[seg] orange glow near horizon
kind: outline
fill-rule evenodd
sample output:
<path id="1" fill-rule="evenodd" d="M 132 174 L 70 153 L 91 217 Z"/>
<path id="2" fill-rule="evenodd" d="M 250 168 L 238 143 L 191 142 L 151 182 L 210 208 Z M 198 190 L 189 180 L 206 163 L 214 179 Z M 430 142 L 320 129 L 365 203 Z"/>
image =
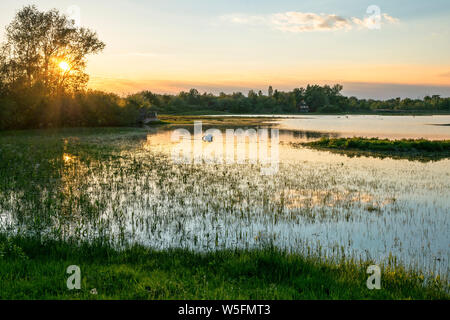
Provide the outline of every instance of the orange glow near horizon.
<path id="1" fill-rule="evenodd" d="M 244 67 L 238 72 L 211 66 L 200 68 L 196 71 L 183 68 L 175 72 L 169 68 L 165 71 L 156 66 L 153 71 L 140 70 L 130 62 L 121 70 L 120 64 L 113 73 L 96 77 L 95 66 L 91 65 L 92 72 L 89 84 L 90 88 L 123 94 L 132 93 L 143 90 L 148 90 L 163 93 L 175 93 L 195 87 L 223 87 L 223 91 L 229 91 L 233 88 L 242 88 L 263 89 L 270 85 L 276 88 L 293 88 L 311 84 L 358 83 L 367 83 L 375 85 L 391 84 L 406 85 L 439 86 L 450 86 L 450 75 L 445 73 L 450 67 L 414 65 L 373 65 L 332 63 L 322 64 L 298 65 L 294 68 L 268 67 L 264 70 L 260 70 L 250 67 Z"/>
<path id="2" fill-rule="evenodd" d="M 268 1 L 228 1 L 190 2 L 178 0 L 168 1 L 119 1 L 112 4 L 107 1 L 84 1 L 80 8 L 79 25 L 92 31 L 107 45 L 101 53 L 87 56 L 85 73 L 90 77 L 89 88 L 125 95 L 145 90 L 161 93 L 175 93 L 192 88 L 211 93 L 240 91 L 245 94 L 251 89 L 266 91 L 269 85 L 283 91 L 309 84 L 343 84 L 345 90 L 352 84 L 372 87 L 359 97 L 396 95 L 396 90 L 409 85 L 409 90 L 397 93 L 413 97 L 434 94 L 450 97 L 450 1 L 434 0 L 432 6 L 420 0 L 409 0 L 407 6 L 401 1 L 382 1 L 378 4 L 381 16 L 380 25 L 373 29 L 367 4 L 352 0 L 345 4 L 338 0 L 306 1 L 300 5 L 292 0 Z M 53 62 L 57 73 L 75 72 L 83 66 L 73 63 L 70 51 L 60 51 Z M 1 30 L 12 20 L 22 1 L 5 0 L 0 5 Z M 66 4 L 49 0 L 39 0 L 39 10 L 47 10 L 56 6 L 62 13 L 67 10 Z M 421 86 L 420 92 L 413 91 L 415 86 Z M 98 14 L 107 8 L 108 14 Z"/>

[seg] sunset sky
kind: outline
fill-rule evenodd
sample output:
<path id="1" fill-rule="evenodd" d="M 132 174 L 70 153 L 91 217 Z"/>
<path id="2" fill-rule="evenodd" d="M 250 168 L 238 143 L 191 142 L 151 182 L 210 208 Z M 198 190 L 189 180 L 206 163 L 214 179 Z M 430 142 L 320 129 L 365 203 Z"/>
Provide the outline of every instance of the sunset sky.
<path id="1" fill-rule="evenodd" d="M 266 91 L 269 85 L 282 90 L 288 90 L 311 83 L 326 84 L 343 83 L 344 94 L 371 98 L 410 97 L 415 98 L 430 94 L 450 95 L 450 0 L 389 0 L 296 0 L 267 1 L 263 0 L 192 0 L 188 1 L 174 0 L 159 1 L 139 0 L 80 1 L 50 0 L 29 1 L 17 0 L 1 0 L 0 5 L 0 27 L 2 31 L 21 7 L 28 4 L 36 4 L 40 10 L 56 8 L 63 12 L 71 12 L 76 18 L 78 6 L 81 25 L 95 30 L 107 46 L 103 53 L 89 58 L 88 72 L 91 76 L 89 87 L 124 94 L 146 89 L 156 92 L 173 93 L 193 87 L 212 93 L 240 91 L 247 93 L 249 89 Z M 371 4 L 381 8 L 381 22 L 379 30 L 373 26 L 366 10 Z"/>

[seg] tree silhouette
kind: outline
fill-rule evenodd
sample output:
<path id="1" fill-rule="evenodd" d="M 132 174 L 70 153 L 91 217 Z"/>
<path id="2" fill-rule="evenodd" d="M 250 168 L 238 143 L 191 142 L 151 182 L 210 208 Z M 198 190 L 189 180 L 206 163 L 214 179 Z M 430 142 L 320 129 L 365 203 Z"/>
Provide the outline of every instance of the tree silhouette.
<path id="1" fill-rule="evenodd" d="M 84 88 L 90 77 L 84 72 L 86 65 L 86 57 L 90 54 L 99 53 L 106 45 L 98 39 L 96 33 L 86 28 L 77 28 L 72 20 L 55 9 L 45 12 L 41 12 L 34 5 L 25 7 L 18 12 L 13 20 L 6 28 L 6 42 L 1 46 L 0 71 L 0 82 L 5 86 L 10 88 L 25 87 L 29 88 L 38 85 L 43 86 L 48 94 L 52 94 L 62 91 L 77 91 Z"/>

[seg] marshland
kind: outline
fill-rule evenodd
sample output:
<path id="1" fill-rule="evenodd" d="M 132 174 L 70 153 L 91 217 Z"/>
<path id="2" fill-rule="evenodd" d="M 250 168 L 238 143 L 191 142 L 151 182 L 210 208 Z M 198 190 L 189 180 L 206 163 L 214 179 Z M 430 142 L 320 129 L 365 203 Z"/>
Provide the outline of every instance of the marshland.
<path id="1" fill-rule="evenodd" d="M 130 259 L 145 259 L 131 256 L 146 249 L 172 262 L 175 250 L 194 259 L 216 261 L 222 255 L 230 255 L 229 259 L 239 261 L 260 254 L 267 263 L 285 259 L 292 263 L 290 277 L 305 276 L 292 259 L 324 268 L 337 268 L 334 274 L 342 274 L 345 268 L 357 269 L 358 293 L 349 290 L 358 297 L 388 297 L 405 298 L 414 291 L 422 297 L 447 296 L 449 268 L 449 222 L 450 160 L 446 158 L 427 162 L 390 158 L 352 157 L 295 145 L 300 143 L 347 136 L 339 127 L 346 118 L 335 116 L 337 125 L 326 131 L 311 132 L 302 128 L 302 118 L 295 119 L 297 128 L 286 127 L 286 119 L 274 118 L 266 119 L 254 118 L 252 122 L 235 123 L 245 128 L 279 128 L 279 170 L 271 175 L 261 175 L 261 163 L 175 163 L 171 153 L 177 143 L 171 140 L 172 133 L 180 124 L 140 128 L 57 129 L 1 132 L 0 203 L 1 234 L 13 240 L 2 239 L 2 259 L 13 259 L 22 268 L 30 264 L 39 244 L 48 249 L 52 261 L 60 254 L 67 258 L 75 254 L 63 243 L 70 244 L 76 253 L 92 246 L 110 258 L 109 249 L 117 255 L 122 252 Z M 365 268 L 369 264 L 381 265 L 387 274 L 397 272 L 404 281 L 419 281 L 414 284 L 424 289 L 397 293 L 387 290 L 377 295 L 361 288 L 365 286 Z M 448 116 L 420 118 L 426 131 L 428 123 L 450 122 Z M 435 137 L 446 139 L 450 137 L 449 128 L 436 125 Z M 241 296 L 228 287 L 220 297 L 252 297 L 248 292 Z M 204 117 L 204 131 L 211 125 L 225 132 L 230 123 L 222 127 Z M 385 117 L 386 122 L 409 122 L 409 117 Z M 308 122 L 317 121 L 317 127 L 330 116 L 310 116 Z M 102 296 L 121 294 L 103 287 Z M 192 293 L 182 291 L 175 297 L 192 297 Z M 378 128 L 385 135 L 389 133 L 389 124 Z M 279 296 L 285 298 L 306 297 L 284 293 Z M 425 294 L 431 286 L 439 289 L 429 296 Z M 214 148 L 224 148 L 223 142 L 213 141 Z M 184 123 L 183 128 L 192 131 L 194 126 Z M 327 296 L 322 289 L 315 289 L 323 298 Z M 346 297 L 333 291 L 330 297 Z M 210 147 L 210 143 L 202 142 L 202 148 Z M 132 290 L 123 297 L 135 296 Z M 351 116 L 350 122 L 363 116 Z M 396 286 L 386 280 L 386 286 Z M 97 289 L 107 284 L 97 283 Z M 256 297 L 269 297 L 261 293 Z"/>
<path id="2" fill-rule="evenodd" d="M 341 2 L 320 7 L 320 1 L 311 1 L 308 13 L 259 6 L 250 14 L 227 15 L 231 2 L 210 11 L 213 1 L 196 9 L 195 4 L 135 3 L 84 2 L 83 8 L 51 9 L 55 2 L 41 0 L 42 9 L 32 4 L 18 8 L 18 1 L 1 1 L 0 20 L 7 22 L 0 43 L 0 299 L 449 299 L 450 96 L 445 62 L 448 43 L 422 22 L 399 28 L 400 20 L 373 5 L 366 9 L 355 5 L 345 18 L 332 12 L 344 12 Z M 381 27 L 374 31 L 370 17 L 361 17 L 376 7 Z M 425 12 L 412 0 L 409 12 Z M 421 64 L 427 51 L 432 65 Z M 80 270 L 70 278 L 66 270 Z M 399 39 L 390 38 L 386 28 Z"/>

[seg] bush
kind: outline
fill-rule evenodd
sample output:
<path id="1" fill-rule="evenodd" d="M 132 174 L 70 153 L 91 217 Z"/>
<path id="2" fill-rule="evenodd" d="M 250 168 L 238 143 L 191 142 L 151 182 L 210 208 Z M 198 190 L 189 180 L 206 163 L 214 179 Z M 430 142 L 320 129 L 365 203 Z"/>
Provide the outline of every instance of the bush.
<path id="1" fill-rule="evenodd" d="M 144 99 L 136 99 L 136 97 L 122 98 L 114 94 L 97 91 L 92 91 L 80 92 L 73 94 L 61 94 L 54 96 L 46 96 L 45 92 L 37 90 L 39 88 L 31 88 L 27 89 L 21 89 L 0 98 L 0 130 L 11 129 L 39 128 L 60 127 L 101 126 L 126 126 L 138 124 L 139 112 L 142 109 L 150 109 L 150 104 Z"/>
<path id="2" fill-rule="evenodd" d="M 393 140 L 373 138 L 372 139 L 353 137 L 355 138 L 337 138 L 333 139 L 327 138 L 322 138 L 319 140 L 307 144 L 311 146 L 323 148 L 342 149 L 353 149 L 373 151 L 388 151 L 411 152 L 421 151 L 424 152 L 450 152 L 450 140 L 436 141 L 432 141 L 421 139 L 416 140 L 412 139 Z"/>
<path id="3" fill-rule="evenodd" d="M 27 256 L 22 249 L 22 248 L 13 243 L 12 239 L 7 239 L 1 242 L 0 243 L 0 260 L 6 258 L 12 259 L 27 260 L 28 258 Z"/>
<path id="4" fill-rule="evenodd" d="M 327 106 L 319 107 L 317 110 L 317 112 L 322 113 L 339 113 L 344 111 L 339 107 L 334 105 L 325 105 Z"/>

